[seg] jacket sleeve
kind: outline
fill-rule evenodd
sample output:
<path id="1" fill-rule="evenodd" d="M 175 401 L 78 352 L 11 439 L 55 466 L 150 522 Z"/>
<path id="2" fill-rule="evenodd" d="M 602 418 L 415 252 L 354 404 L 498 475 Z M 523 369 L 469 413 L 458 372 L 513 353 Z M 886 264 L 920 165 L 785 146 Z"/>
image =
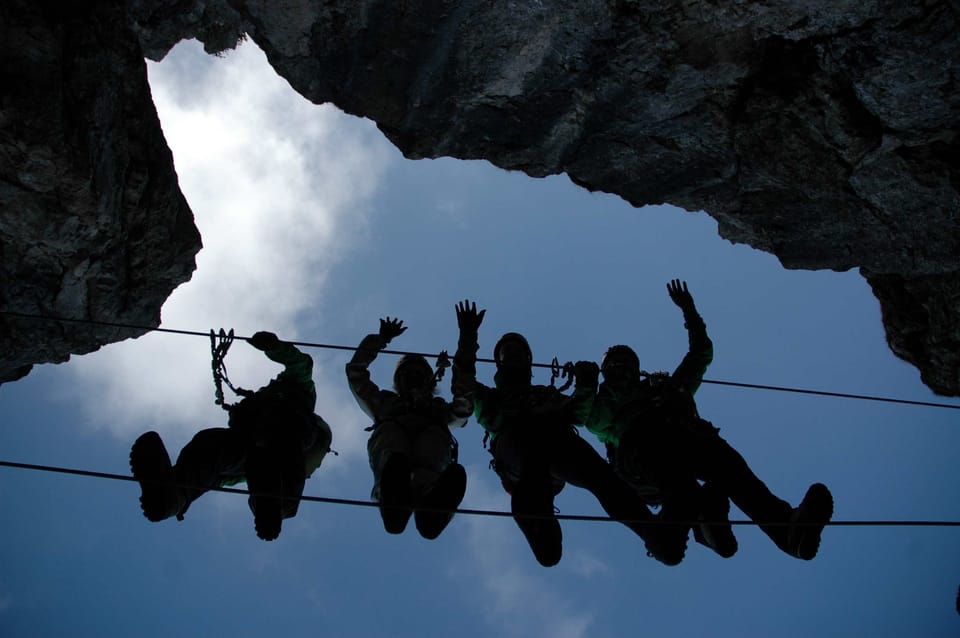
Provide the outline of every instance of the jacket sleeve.
<path id="1" fill-rule="evenodd" d="M 458 347 L 454 357 L 452 377 L 452 391 L 454 408 L 460 414 L 474 414 L 481 426 L 487 430 L 495 432 L 499 421 L 496 415 L 491 413 L 491 400 L 494 390 L 476 381 L 476 354 L 479 348 L 477 333 L 461 331 L 458 342 Z"/>
<path id="2" fill-rule="evenodd" d="M 590 419 L 591 413 L 597 394 L 598 383 L 596 379 L 586 383 L 583 383 L 577 378 L 569 403 L 570 415 L 574 424 L 580 426 L 587 425 Z"/>
<path id="3" fill-rule="evenodd" d="M 448 418 L 447 427 L 452 428 L 464 428 L 473 412 L 474 406 L 473 396 L 474 392 L 472 386 L 469 382 L 465 383 L 462 368 L 457 367 L 455 355 L 455 361 L 452 367 L 451 376 L 451 390 L 452 398 L 448 405 Z M 473 378 L 474 375 L 467 372 L 466 379 Z M 458 356 L 462 345 L 458 343 Z M 468 367 L 471 363 L 465 362 Z"/>
<path id="4" fill-rule="evenodd" d="M 476 381 L 474 385 L 474 396 L 473 400 L 474 412 L 477 421 L 484 429 L 492 434 L 497 434 L 502 428 L 503 414 L 499 407 L 498 396 L 498 391 Z"/>
<path id="5" fill-rule="evenodd" d="M 306 478 L 310 478 L 312 474 L 321 464 L 325 456 L 330 450 L 332 442 L 332 431 L 329 425 L 320 416 L 315 416 L 315 436 L 311 444 L 305 449 L 304 454 L 305 472 Z"/>
<path id="6" fill-rule="evenodd" d="M 457 417 L 462 417 L 463 421 L 458 427 L 464 426 L 468 417 L 474 413 L 477 387 L 476 374 L 476 354 L 479 348 L 477 333 L 473 331 L 467 332 L 461 331 L 459 336 L 457 349 L 453 360 L 451 384 L 452 401 L 451 405 L 452 411 Z"/>
<path id="7" fill-rule="evenodd" d="M 381 389 L 370 379 L 369 366 L 376 358 L 380 350 L 387 346 L 387 342 L 378 334 L 368 334 L 362 341 L 349 362 L 344 366 L 349 386 L 353 395 L 361 409 L 376 422 L 381 406 Z"/>
<path id="8" fill-rule="evenodd" d="M 268 358 L 284 366 L 284 370 L 272 381 L 271 385 L 278 383 L 296 387 L 309 402 L 309 411 L 314 411 L 316 399 L 316 390 L 312 375 L 313 369 L 313 360 L 308 354 L 304 353 L 288 342 L 281 342 L 277 347 L 263 352 Z"/>
<path id="9" fill-rule="evenodd" d="M 456 428 L 461 428 L 465 427 L 472 413 L 472 408 L 466 412 L 467 403 L 455 396 L 450 403 L 445 402 L 447 409 L 447 427 L 451 429 Z"/>
<path id="10" fill-rule="evenodd" d="M 449 413 L 447 426 L 450 428 L 460 428 L 465 427 L 470 417 L 473 413 L 474 407 L 473 391 L 465 389 L 462 383 L 458 381 L 456 369 L 454 369 L 451 383 L 452 399 L 448 405 Z"/>
<path id="11" fill-rule="evenodd" d="M 586 424 L 587 429 L 597 436 L 599 440 L 605 444 L 619 445 L 619 437 L 615 429 L 614 416 L 614 407 L 618 402 L 609 387 L 601 385 L 591 404 L 591 409 Z"/>
<path id="12" fill-rule="evenodd" d="M 683 385 L 692 396 L 701 385 L 705 373 L 713 358 L 713 345 L 707 334 L 705 323 L 694 307 L 684 311 L 684 319 L 689 341 L 688 352 L 672 375 L 674 380 Z"/>

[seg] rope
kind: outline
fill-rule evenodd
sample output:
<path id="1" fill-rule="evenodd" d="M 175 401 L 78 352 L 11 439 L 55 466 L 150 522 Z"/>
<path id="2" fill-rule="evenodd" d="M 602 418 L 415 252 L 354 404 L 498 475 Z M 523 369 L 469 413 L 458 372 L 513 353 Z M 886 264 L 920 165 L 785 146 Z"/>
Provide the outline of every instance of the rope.
<path id="1" fill-rule="evenodd" d="M 872 395 L 864 395 L 805 389 L 757 384 L 753 384 L 716 380 L 703 379 L 702 383 L 736 387 L 786 392 L 843 398 L 845 398 L 901 404 L 956 409 L 960 409 L 960 404 L 957 405 L 913 400 L 884 397 Z"/>
<path id="2" fill-rule="evenodd" d="M 701 383 L 754 389 L 851 399 L 960 410 L 960 404 L 952 404 L 849 393 L 845 393 L 780 386 L 704 379 Z M 132 324 L 85 319 L 64 318 L 12 311 L 0 310 L 0 315 L 4 315 L 22 318 L 94 325 L 147 332 L 156 332 L 182 335 L 199 336 L 209 339 L 209 331 L 203 332 L 136 325 Z M 287 341 L 296 346 L 347 351 L 358 351 L 359 347 L 299 341 Z M 415 355 L 427 358 L 440 358 L 440 354 L 385 349 L 378 352 L 395 355 Z M 553 364 L 535 363 L 531 366 L 542 368 L 553 369 Z M 476 361 L 486 363 L 496 363 L 495 359 L 477 358 Z M 247 337 L 235 337 L 246 341 Z"/>
<path id="3" fill-rule="evenodd" d="M 960 527 L 960 521 L 934 520 L 832 520 L 825 524 L 831 526 L 856 527 L 869 526 L 930 527 Z M 138 482 L 136 478 L 125 475 L 69 468 L 5 461 L 0 460 L 0 466 L 5 467 L 132 482 Z M 705 521 L 661 521 L 657 519 L 649 521 L 635 521 L 616 519 L 606 516 L 565 514 L 558 514 L 554 517 L 559 520 L 605 522 L 630 522 L 654 524 L 673 524 L 700 525 Z M 379 503 L 371 501 L 302 495 L 297 499 L 303 501 L 366 507 L 379 507 Z M 449 510 L 433 509 L 428 511 L 503 518 L 514 516 L 511 512 L 492 510 L 458 508 Z M 705 522 L 711 524 L 729 523 L 738 526 L 775 525 L 786 525 L 790 523 L 778 522 L 769 523 L 744 520 Z M 210 487 L 210 491 L 247 495 L 252 494 L 249 490 L 225 487 Z M 539 518 L 530 514 L 527 518 Z"/>

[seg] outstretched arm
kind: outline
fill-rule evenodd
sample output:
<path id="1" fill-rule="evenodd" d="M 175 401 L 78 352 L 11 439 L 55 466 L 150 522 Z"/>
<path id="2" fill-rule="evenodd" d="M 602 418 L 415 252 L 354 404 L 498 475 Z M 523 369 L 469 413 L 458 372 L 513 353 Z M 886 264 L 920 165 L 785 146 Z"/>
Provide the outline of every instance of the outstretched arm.
<path id="1" fill-rule="evenodd" d="M 492 390 L 476 380 L 476 354 L 478 350 L 478 331 L 485 314 L 485 310 L 478 311 L 475 303 L 465 300 L 457 304 L 456 308 L 459 331 L 458 347 L 454 359 L 453 368 L 452 391 L 455 402 L 459 402 L 463 409 L 474 413 L 482 427 L 489 430 L 494 427 L 483 407 L 489 406 Z"/>
<path id="2" fill-rule="evenodd" d="M 485 310 L 477 311 L 476 304 L 466 300 L 455 305 L 459 331 L 458 347 L 454 357 L 452 386 L 453 396 L 472 396 L 473 387 L 476 382 L 476 354 L 479 348 L 478 343 L 478 331 L 485 314 Z"/>
<path id="3" fill-rule="evenodd" d="M 349 362 L 344 366 L 349 386 L 360 408 L 371 418 L 376 419 L 380 410 L 381 396 L 381 389 L 370 379 L 369 366 L 376 358 L 380 350 L 384 349 L 393 338 L 403 333 L 406 329 L 400 320 L 387 317 L 380 320 L 380 327 L 379 332 L 369 334 L 363 339 Z"/>
<path id="4" fill-rule="evenodd" d="M 259 331 L 248 339 L 248 343 L 255 348 L 262 351 L 270 359 L 284 366 L 284 370 L 270 383 L 280 382 L 286 384 L 293 384 L 302 390 L 311 403 L 309 407 L 312 412 L 316 399 L 316 392 L 314 382 L 312 377 L 313 363 L 312 357 L 296 348 L 293 344 L 279 339 L 276 334 L 266 331 Z"/>
<path id="5" fill-rule="evenodd" d="M 594 361 L 578 361 L 574 367 L 575 386 L 571 399 L 572 416 L 575 425 L 584 425 L 588 422 L 598 389 L 599 367 Z"/>
<path id="6" fill-rule="evenodd" d="M 454 358 L 452 373 L 451 390 L 454 402 L 460 410 L 468 415 L 473 413 L 477 382 L 476 377 L 476 354 L 479 348 L 478 341 L 478 331 L 485 314 L 485 310 L 478 311 L 475 303 L 465 300 L 455 305 L 459 332 L 458 346 Z"/>
<path id="7" fill-rule="evenodd" d="M 687 287 L 687 283 L 676 279 L 667 284 L 668 293 L 672 301 L 682 310 L 689 341 L 688 352 L 673 374 L 673 378 L 684 386 L 693 395 L 699 387 L 706 371 L 713 358 L 713 347 L 712 342 L 707 334 L 705 323 L 697 311 L 693 298 Z"/>

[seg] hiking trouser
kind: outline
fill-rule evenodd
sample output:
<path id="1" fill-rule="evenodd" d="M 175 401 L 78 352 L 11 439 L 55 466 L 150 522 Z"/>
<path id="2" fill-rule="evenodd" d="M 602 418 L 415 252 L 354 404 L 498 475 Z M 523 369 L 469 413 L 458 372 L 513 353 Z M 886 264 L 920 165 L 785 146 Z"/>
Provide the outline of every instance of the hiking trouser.
<path id="1" fill-rule="evenodd" d="M 641 477 L 661 490 L 665 509 L 672 508 L 679 517 L 698 512 L 698 478 L 725 495 L 752 520 L 783 550 L 786 546 L 787 527 L 783 525 L 769 525 L 763 523 L 786 523 L 789 519 L 792 509 L 789 503 L 775 496 L 749 467 L 743 457 L 718 434 L 719 430 L 703 419 L 692 419 L 678 422 L 644 426 L 628 429 L 621 438 L 617 458 L 624 472 L 632 476 Z"/>
<path id="2" fill-rule="evenodd" d="M 191 503 L 210 489 L 245 481 L 252 492 L 261 491 L 284 497 L 283 518 L 290 518 L 296 514 L 305 483 L 305 473 L 302 447 L 298 440 L 275 436 L 259 446 L 250 445 L 249 439 L 232 428 L 213 428 L 199 431 L 181 451 L 174 466 L 175 481 L 184 487 L 185 503 L 179 514 L 183 515 Z M 252 494 L 248 501 L 252 510 L 255 511 L 255 498 Z"/>
<path id="3" fill-rule="evenodd" d="M 589 443 L 582 439 L 572 427 L 561 426 L 536 432 L 515 427 L 498 435 L 493 449 L 496 468 L 502 478 L 516 485 L 531 485 L 533 489 L 550 492 L 550 504 L 552 509 L 553 496 L 559 492 L 565 482 L 590 491 L 609 515 L 624 524 L 641 537 L 645 537 L 649 527 L 643 524 L 654 518 L 638 495 L 623 481 Z"/>
<path id="4" fill-rule="evenodd" d="M 367 444 L 369 461 L 374 477 L 372 496 L 374 500 L 380 501 L 380 484 L 384 467 L 392 455 L 406 456 L 412 471 L 411 490 L 416 495 L 422 495 L 436 483 L 438 477 L 453 461 L 453 438 L 446 425 L 408 426 L 396 421 L 384 421 L 376 426 Z"/>
<path id="5" fill-rule="evenodd" d="M 547 567 L 557 564 L 562 556 L 562 531 L 554 511 L 554 497 L 564 488 L 564 482 L 551 474 L 548 457 L 537 444 L 536 437 L 512 429 L 500 434 L 491 442 L 491 452 L 494 457 L 494 467 L 504 487 L 511 494 L 511 512 L 516 525 L 520 529 L 538 562 Z"/>

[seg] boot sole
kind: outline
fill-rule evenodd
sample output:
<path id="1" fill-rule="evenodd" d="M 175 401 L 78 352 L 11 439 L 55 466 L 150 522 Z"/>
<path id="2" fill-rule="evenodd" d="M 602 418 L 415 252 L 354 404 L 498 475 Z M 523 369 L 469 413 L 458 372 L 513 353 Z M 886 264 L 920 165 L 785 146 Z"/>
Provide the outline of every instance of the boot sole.
<path id="1" fill-rule="evenodd" d="M 799 538 L 795 543 L 794 555 L 803 560 L 811 560 L 817 555 L 824 526 L 832 518 L 834 507 L 832 495 L 827 487 L 819 482 L 811 486 L 798 507 L 799 513 L 797 522 L 804 524 L 791 531 L 795 534 L 799 534 Z"/>
<path id="2" fill-rule="evenodd" d="M 429 540 L 433 540 L 439 536 L 453 518 L 454 514 L 448 510 L 457 509 L 465 494 L 467 478 L 462 466 L 454 465 L 445 470 L 441 475 L 433 489 L 425 496 L 421 503 L 422 511 L 417 511 L 415 515 L 415 521 L 417 529 L 421 536 Z"/>
<path id="3" fill-rule="evenodd" d="M 173 471 L 168 454 L 160 436 L 156 432 L 150 431 L 140 436 L 132 446 L 129 458 L 129 462 L 132 474 L 137 480 L 141 489 L 140 503 L 144 516 L 152 522 L 159 522 L 176 514 L 176 496 L 173 481 Z"/>

